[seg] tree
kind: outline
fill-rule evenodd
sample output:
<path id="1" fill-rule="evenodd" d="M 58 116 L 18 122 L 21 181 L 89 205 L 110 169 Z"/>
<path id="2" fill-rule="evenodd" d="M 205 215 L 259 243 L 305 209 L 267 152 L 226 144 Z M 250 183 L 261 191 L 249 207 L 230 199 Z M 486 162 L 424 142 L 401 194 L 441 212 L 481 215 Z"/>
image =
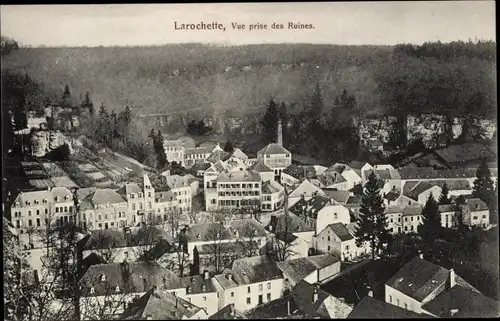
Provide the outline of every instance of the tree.
<path id="1" fill-rule="evenodd" d="M 131 110 L 129 106 L 126 106 L 123 112 L 122 117 L 125 123 L 125 126 L 129 126 L 130 123 L 132 119 Z"/>
<path id="2" fill-rule="evenodd" d="M 238 247 L 243 257 L 251 257 L 259 255 L 260 243 L 260 239 L 258 236 L 258 232 L 255 228 L 255 226 L 250 223 L 246 223 L 243 227 L 242 234 L 238 235 L 239 237 L 237 241 Z"/>
<path id="3" fill-rule="evenodd" d="M 71 107 L 71 93 L 68 85 L 66 83 L 61 99 L 61 104 L 63 108 L 67 108 Z"/>
<path id="4" fill-rule="evenodd" d="M 442 205 L 451 204 L 451 201 L 448 196 L 449 191 L 446 183 L 445 183 L 442 189 L 441 196 L 440 194 L 439 201 L 439 205 Z"/>
<path id="5" fill-rule="evenodd" d="M 425 249 L 426 249 L 427 253 L 431 253 L 433 244 L 442 234 L 441 216 L 440 215 L 438 204 L 435 200 L 433 195 L 430 193 L 426 203 L 422 210 L 422 224 L 420 229 L 420 233 L 422 237 Z"/>
<path id="6" fill-rule="evenodd" d="M 456 198 L 454 206 L 455 207 L 454 224 L 460 233 L 461 234 L 466 231 L 468 230 L 468 226 L 464 223 L 464 218 L 463 207 L 466 203 L 466 201 L 463 195 L 461 195 Z"/>
<path id="7" fill-rule="evenodd" d="M 133 235 L 133 242 L 135 246 L 135 250 L 134 250 L 136 257 L 143 257 L 148 252 L 161 240 L 162 236 L 161 230 L 156 226 L 156 222 L 151 216 L 146 219 L 141 226 L 135 235 Z M 151 212 L 147 214 L 152 214 Z"/>
<path id="8" fill-rule="evenodd" d="M 275 142 L 279 117 L 277 103 L 271 98 L 267 106 L 267 108 L 260 122 L 263 130 L 266 144 Z"/>
<path id="9" fill-rule="evenodd" d="M 93 103 L 91 99 L 90 100 L 90 96 L 89 92 L 86 92 L 84 100 L 82 103 L 82 108 L 87 108 L 91 116 L 95 114 L 95 111 Z"/>
<path id="10" fill-rule="evenodd" d="M 494 193 L 494 183 L 491 178 L 491 172 L 488 167 L 487 162 L 485 158 L 481 159 L 481 163 L 476 172 L 476 179 L 473 184 L 473 189 L 472 196 L 479 198 L 482 200 L 490 207 L 493 199 L 497 197 Z"/>
<path id="11" fill-rule="evenodd" d="M 228 139 L 224 147 L 224 151 L 231 154 L 232 152 L 233 154 L 234 148 L 232 142 L 229 140 Z"/>
<path id="12" fill-rule="evenodd" d="M 26 128 L 27 128 L 27 113 L 25 103 L 25 94 L 26 93 L 22 92 L 18 94 L 20 95 L 18 104 L 13 109 L 14 126 L 14 130 L 22 130 Z"/>
<path id="13" fill-rule="evenodd" d="M 190 256 L 188 252 L 186 239 L 182 233 L 176 232 L 174 239 L 174 244 L 172 248 L 173 251 L 165 254 L 159 259 L 158 263 L 162 266 L 168 269 L 177 274 L 180 278 L 184 277 L 187 273 L 185 272 L 189 269 L 191 261 L 190 260 Z M 166 242 L 164 239 L 160 242 Z"/>
<path id="14" fill-rule="evenodd" d="M 210 243 L 203 246 L 207 249 L 205 252 L 208 258 L 208 264 L 214 269 L 214 273 L 218 274 L 222 273 L 225 268 L 230 268 L 235 258 L 230 250 L 231 246 L 231 243 L 225 242 L 222 238 L 225 231 L 225 226 L 221 223 L 217 224 L 213 224 L 206 234 L 208 239 Z"/>
<path id="15" fill-rule="evenodd" d="M 289 198 L 285 197 L 284 209 L 284 213 L 283 218 L 279 217 L 277 221 L 272 242 L 271 257 L 277 261 L 283 261 L 287 260 L 291 257 L 297 253 L 293 249 L 293 244 L 294 237 L 290 231 L 292 222 L 292 218 L 289 216 L 288 209 L 288 199 Z M 285 188 L 285 195 L 288 195 L 286 186 Z"/>
<path id="16" fill-rule="evenodd" d="M 357 246 L 362 246 L 365 242 L 369 242 L 371 249 L 371 255 L 373 260 L 377 256 L 383 248 L 384 244 L 388 243 L 390 236 L 388 229 L 388 224 L 382 197 L 380 191 L 380 183 L 373 171 L 369 176 L 362 197 L 362 202 L 360 210 L 360 218 L 358 222 L 359 228 L 355 231 L 356 243 Z"/>

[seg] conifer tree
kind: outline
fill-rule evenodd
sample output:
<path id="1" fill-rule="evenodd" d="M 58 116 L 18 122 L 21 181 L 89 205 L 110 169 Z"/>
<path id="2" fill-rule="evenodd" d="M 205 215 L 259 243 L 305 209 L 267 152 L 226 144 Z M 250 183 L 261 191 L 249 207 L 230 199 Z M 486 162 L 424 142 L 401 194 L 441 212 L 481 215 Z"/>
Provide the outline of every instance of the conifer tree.
<path id="1" fill-rule="evenodd" d="M 468 226 L 464 223 L 463 206 L 466 202 L 464 196 L 461 195 L 456 198 L 454 206 L 455 207 L 454 224 L 457 229 L 461 232 L 462 232 L 468 229 Z"/>
<path id="2" fill-rule="evenodd" d="M 263 130 L 264 130 L 265 140 L 266 143 L 271 143 L 275 142 L 276 138 L 277 125 L 279 118 L 279 114 L 278 107 L 275 101 L 271 98 L 269 102 L 265 113 L 260 123 L 261 123 Z"/>
<path id="3" fill-rule="evenodd" d="M 229 140 L 228 139 L 224 147 L 224 151 L 231 154 L 232 153 L 234 152 L 234 147 L 231 141 Z"/>
<path id="4" fill-rule="evenodd" d="M 382 197 L 380 191 L 380 184 L 378 179 L 372 171 L 369 177 L 362 196 L 362 202 L 360 210 L 360 218 L 358 222 L 359 228 L 355 231 L 356 245 L 360 246 L 366 242 L 369 242 L 371 249 L 372 259 L 375 259 L 376 255 L 383 249 L 383 245 L 388 243 L 390 236 L 388 228 L 388 224 Z"/>
<path id="5" fill-rule="evenodd" d="M 84 99 L 82 103 L 82 107 L 85 108 L 87 108 L 90 114 L 93 115 L 94 115 L 95 111 L 93 103 L 91 99 L 90 100 L 90 96 L 89 92 L 86 92 Z"/>
<path id="6" fill-rule="evenodd" d="M 479 167 L 476 173 L 476 179 L 473 184 L 473 191 L 472 195 L 483 200 L 490 208 L 493 198 L 497 197 L 495 195 L 494 188 L 494 184 L 491 178 L 491 172 L 488 166 L 485 158 L 483 158 Z"/>
<path id="7" fill-rule="evenodd" d="M 441 218 L 439 210 L 438 204 L 435 200 L 431 192 L 422 211 L 422 224 L 420 228 L 421 235 L 423 239 L 424 245 L 428 252 L 431 252 L 433 243 L 441 236 L 442 227 L 441 222 Z"/>
<path id="8" fill-rule="evenodd" d="M 448 196 L 449 192 L 448 188 L 446 183 L 445 183 L 442 189 L 441 196 L 440 194 L 439 201 L 439 205 L 442 205 L 451 204 L 451 201 Z"/>

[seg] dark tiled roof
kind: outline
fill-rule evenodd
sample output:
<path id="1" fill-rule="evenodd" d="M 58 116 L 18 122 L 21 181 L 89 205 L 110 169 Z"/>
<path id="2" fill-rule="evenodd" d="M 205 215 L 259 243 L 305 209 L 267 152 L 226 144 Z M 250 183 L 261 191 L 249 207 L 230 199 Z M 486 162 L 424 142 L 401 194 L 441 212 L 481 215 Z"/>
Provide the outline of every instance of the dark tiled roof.
<path id="1" fill-rule="evenodd" d="M 160 242 L 153 246 L 153 247 L 138 258 L 138 261 L 153 261 L 157 260 L 163 256 L 164 254 L 174 252 L 175 248 L 171 243 L 166 240 L 161 240 Z"/>
<path id="2" fill-rule="evenodd" d="M 245 315 L 234 307 L 234 303 L 227 305 L 221 309 L 213 315 L 209 317 L 209 320 L 225 320 L 244 319 L 248 319 Z"/>
<path id="3" fill-rule="evenodd" d="M 473 160 L 478 160 L 484 157 L 495 157 L 495 155 L 488 146 L 483 145 L 479 143 L 470 142 L 459 145 L 453 145 L 440 149 L 433 151 L 448 163 L 452 164 L 457 163 L 467 162 Z"/>
<path id="4" fill-rule="evenodd" d="M 308 276 L 310 274 L 319 269 L 321 269 L 331 265 L 339 261 L 339 259 L 333 255 L 329 254 L 300 258 L 278 262 L 278 267 L 296 283 Z"/>
<path id="5" fill-rule="evenodd" d="M 302 280 L 294 287 L 291 294 L 296 304 L 298 309 L 308 318 L 316 317 L 318 316 L 327 317 L 324 315 L 318 315 L 317 311 L 320 307 L 325 299 L 327 299 L 330 295 L 326 292 L 318 288 L 318 298 L 314 303 L 313 300 L 314 286 Z"/>
<path id="6" fill-rule="evenodd" d="M 402 214 L 403 212 L 403 216 L 410 216 L 421 215 L 423 207 L 424 206 L 418 205 L 410 205 L 408 206 L 404 206 L 403 209 Z"/>
<path id="7" fill-rule="evenodd" d="M 250 310 L 245 313 L 248 319 L 284 319 L 282 318 L 291 319 L 304 319 L 304 313 L 298 310 L 298 308 L 294 300 L 291 295 L 288 295 L 283 297 L 260 305 L 255 308 Z M 290 306 L 290 315 L 288 315 L 288 303 Z"/>
<path id="8" fill-rule="evenodd" d="M 385 194 L 384 198 L 385 197 L 388 201 L 394 201 L 398 199 L 400 195 L 399 193 L 392 191 L 388 192 L 390 193 Z"/>
<path id="9" fill-rule="evenodd" d="M 266 227 L 266 229 L 274 233 L 278 228 L 280 232 L 284 232 L 285 227 L 288 222 L 288 232 L 291 233 L 303 232 L 314 231 L 314 227 L 312 222 L 308 220 L 307 221 L 293 213 L 289 212 L 287 217 L 284 215 L 276 216 L 274 220 L 273 217 L 270 222 Z"/>
<path id="10" fill-rule="evenodd" d="M 314 167 L 315 166 L 310 165 L 306 166 L 302 165 L 302 166 L 294 164 L 292 164 L 285 169 L 284 168 L 283 173 L 287 174 L 297 179 L 310 178 L 308 179 L 315 178 L 316 176 L 316 171 Z"/>
<path id="11" fill-rule="evenodd" d="M 468 190 L 472 188 L 471 185 L 468 180 L 464 179 L 454 179 L 452 180 L 437 180 L 427 181 L 427 183 L 434 186 L 439 186 L 441 189 L 446 184 L 449 191 L 460 190 Z"/>
<path id="12" fill-rule="evenodd" d="M 422 180 L 419 184 L 415 185 L 412 189 L 408 191 L 403 191 L 404 195 L 412 199 L 417 200 L 419 195 L 424 192 L 433 187 L 433 185 L 423 181 Z M 405 186 L 404 190 L 406 190 L 406 183 Z"/>
<path id="13" fill-rule="evenodd" d="M 250 169 L 248 170 L 252 170 L 259 173 L 266 172 L 275 172 L 271 169 L 266 165 L 265 165 L 263 161 L 259 161 L 248 168 Z"/>
<path id="14" fill-rule="evenodd" d="M 486 203 L 480 199 L 478 198 L 468 198 L 466 202 L 466 206 L 472 211 L 479 211 L 488 210 L 488 207 Z"/>
<path id="15" fill-rule="evenodd" d="M 84 250 L 102 249 L 135 246 L 139 244 L 144 245 L 144 239 L 142 236 L 144 232 L 148 233 L 151 237 L 146 238 L 151 244 L 155 244 L 167 236 L 166 232 L 157 227 L 147 227 L 148 230 L 136 229 L 134 232 L 126 233 L 122 230 L 95 230 L 79 241 L 79 246 Z"/>
<path id="16" fill-rule="evenodd" d="M 443 285 L 446 281 L 449 275 L 449 271 L 442 267 L 417 257 L 406 264 L 390 279 L 385 284 L 421 302 L 426 298 L 434 291 Z"/>
<path id="17" fill-rule="evenodd" d="M 290 154 L 290 152 L 280 145 L 275 143 L 272 143 L 263 148 L 258 152 L 258 155 L 279 154 Z"/>
<path id="18" fill-rule="evenodd" d="M 352 161 L 347 165 L 350 167 L 354 169 L 361 169 L 366 163 L 367 165 L 367 162 L 353 161 Z"/>
<path id="19" fill-rule="evenodd" d="M 354 238 L 349 231 L 345 225 L 341 223 L 334 223 L 327 226 L 338 236 L 341 241 L 346 241 L 350 240 Z"/>
<path id="20" fill-rule="evenodd" d="M 263 183 L 262 184 L 262 189 L 261 187 L 262 193 L 269 194 L 275 193 L 279 192 L 282 188 L 282 186 L 280 186 L 280 184 L 275 181 L 270 180 Z"/>
<path id="21" fill-rule="evenodd" d="M 347 181 L 341 174 L 334 172 L 326 172 L 316 178 L 324 185 L 327 186 L 334 184 L 342 183 Z"/>
<path id="22" fill-rule="evenodd" d="M 454 316 L 455 317 L 469 317 L 473 318 L 480 317 L 499 317 L 499 302 L 491 299 L 477 292 L 459 285 L 454 286 L 454 287 L 443 292 L 422 307 L 425 310 L 435 315 L 440 318 L 445 317 L 450 317 L 450 310 L 458 310 Z"/>
<path id="23" fill-rule="evenodd" d="M 189 293 L 194 294 L 216 292 L 216 289 L 211 278 L 209 278 L 205 280 L 203 276 L 199 275 L 195 275 L 197 276 L 187 276 L 182 278 L 182 282 L 186 290 L 189 286 L 191 292 Z"/>
<path id="24" fill-rule="evenodd" d="M 254 256 L 256 257 L 243 258 L 234 261 L 231 269 L 227 269 L 221 274 L 214 277 L 220 283 L 223 288 L 227 289 L 243 285 L 244 284 L 249 284 L 263 282 L 278 279 L 282 277 L 281 271 L 277 266 L 275 262 L 265 256 Z M 232 280 L 227 276 L 231 274 Z"/>
<path id="25" fill-rule="evenodd" d="M 181 238 L 185 239 L 189 242 L 194 242 L 209 241 L 213 240 L 218 232 L 222 240 L 229 239 L 233 238 L 231 231 L 220 223 L 216 222 L 209 222 L 207 223 L 194 224 L 181 230 Z"/>
<path id="26" fill-rule="evenodd" d="M 151 289 L 155 285 L 161 285 L 168 289 L 182 288 L 183 286 L 178 276 L 174 274 L 169 270 L 163 268 L 155 262 L 131 262 L 127 263 L 118 263 L 91 265 L 80 281 L 80 283 L 85 294 L 89 295 L 90 287 L 94 287 L 95 295 L 105 295 L 111 293 L 115 293 L 115 287 L 119 285 L 120 293 L 124 292 L 129 293 L 145 292 Z M 101 275 L 105 275 L 105 281 L 101 281 Z"/>
<path id="27" fill-rule="evenodd" d="M 289 210 L 295 214 L 301 215 L 303 211 L 303 206 L 306 205 L 306 211 L 307 215 L 313 218 L 317 217 L 318 212 L 326 206 L 330 204 L 330 198 L 321 195 L 317 195 L 306 201 L 305 200 L 301 200 L 294 204 Z"/>
<path id="28" fill-rule="evenodd" d="M 124 311 L 119 319 L 122 320 L 135 320 L 146 319 L 149 315 L 152 320 L 174 320 L 187 319 L 191 317 L 202 309 L 183 299 L 165 291 L 157 290 L 155 294 L 151 289 L 141 297 Z"/>
<path id="29" fill-rule="evenodd" d="M 206 170 L 212 165 L 209 163 L 196 163 L 191 167 L 191 171 Z"/>
<path id="30" fill-rule="evenodd" d="M 215 163 L 218 161 L 225 161 L 229 159 L 231 155 L 231 154 L 228 153 L 224 151 L 219 150 L 215 150 L 207 159 L 207 161 L 211 163 Z"/>
<path id="31" fill-rule="evenodd" d="M 356 305 L 352 312 L 348 315 L 347 319 L 360 318 L 372 319 L 377 318 L 423 318 L 430 317 L 423 314 L 419 314 L 373 298 L 368 296 L 366 296 Z"/>
<path id="32" fill-rule="evenodd" d="M 348 200 L 350 196 L 350 192 L 348 191 L 336 190 L 328 189 L 324 188 L 323 191 L 326 195 L 327 196 L 332 199 L 339 203 L 346 203 Z"/>
<path id="33" fill-rule="evenodd" d="M 362 197 L 360 196 L 350 196 L 349 199 L 348 199 L 346 204 L 353 205 L 361 204 L 362 200 Z"/>
<path id="34" fill-rule="evenodd" d="M 251 232 L 253 237 L 264 237 L 267 235 L 265 230 L 263 226 L 257 221 L 253 218 L 248 219 L 232 220 L 229 223 L 229 227 L 230 231 L 234 233 L 237 230 L 239 237 L 243 237 Z"/>
<path id="35" fill-rule="evenodd" d="M 121 188 L 117 191 L 118 194 L 126 196 L 132 193 L 136 194 L 141 193 L 143 192 L 142 188 L 136 183 L 127 183 L 126 185 Z"/>

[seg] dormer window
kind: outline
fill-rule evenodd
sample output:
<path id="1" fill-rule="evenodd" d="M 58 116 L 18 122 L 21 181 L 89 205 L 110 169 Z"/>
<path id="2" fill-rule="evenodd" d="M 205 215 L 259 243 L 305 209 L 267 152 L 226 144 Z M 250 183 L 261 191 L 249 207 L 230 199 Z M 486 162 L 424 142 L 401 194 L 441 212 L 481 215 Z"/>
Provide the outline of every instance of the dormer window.
<path id="1" fill-rule="evenodd" d="M 95 292 L 95 291 L 94 287 L 91 287 L 90 290 L 90 294 L 94 294 Z"/>
<path id="2" fill-rule="evenodd" d="M 201 235 L 199 233 L 197 236 L 197 239 L 201 239 Z"/>
<path id="3" fill-rule="evenodd" d="M 189 285 L 187 288 L 187 292 L 188 294 L 191 293 L 191 288 Z"/>
<path id="4" fill-rule="evenodd" d="M 59 196 L 56 196 L 55 199 L 56 202 L 59 201 Z"/>
<path id="5" fill-rule="evenodd" d="M 253 232 L 254 235 L 258 235 L 258 231 L 255 229 Z"/>
<path id="6" fill-rule="evenodd" d="M 106 282 L 106 278 L 105 274 L 101 274 L 100 279 L 100 281 L 104 282 L 105 280 Z"/>
<path id="7" fill-rule="evenodd" d="M 39 203 L 38 199 L 37 201 L 36 199 L 34 202 L 35 205 L 38 205 Z"/>
<path id="8" fill-rule="evenodd" d="M 30 205 L 30 201 L 26 201 L 25 203 L 26 205 Z"/>
<path id="9" fill-rule="evenodd" d="M 206 286 L 204 285 L 202 285 L 202 291 L 205 292 L 206 290 Z"/>
<path id="10" fill-rule="evenodd" d="M 67 200 L 69 199 L 69 196 L 65 195 L 67 196 L 64 196 L 64 199 Z"/>
<path id="11" fill-rule="evenodd" d="M 115 290 L 115 292 L 120 292 L 120 289 L 118 285 L 116 285 Z"/>

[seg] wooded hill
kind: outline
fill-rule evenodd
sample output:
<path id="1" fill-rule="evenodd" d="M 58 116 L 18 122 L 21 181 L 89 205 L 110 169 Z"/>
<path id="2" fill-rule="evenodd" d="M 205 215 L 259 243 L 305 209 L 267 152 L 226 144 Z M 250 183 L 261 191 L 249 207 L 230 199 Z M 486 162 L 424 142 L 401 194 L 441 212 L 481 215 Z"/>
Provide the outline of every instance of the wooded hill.
<path id="1" fill-rule="evenodd" d="M 45 86 L 45 91 L 53 94 L 54 99 L 58 100 L 67 83 L 77 104 L 87 91 L 97 107 L 103 100 L 109 110 L 122 111 L 128 104 L 135 115 L 153 113 L 183 114 L 190 118 L 225 115 L 237 116 L 262 113 L 270 97 L 286 102 L 290 113 L 299 112 L 308 103 L 317 82 L 322 89 L 326 108 L 332 108 L 333 100 L 345 89 L 355 97 L 357 103 L 353 114 L 398 114 L 430 112 L 442 113 L 492 115 L 496 111 L 495 82 L 495 42 L 455 42 L 450 44 L 430 43 L 419 46 L 404 45 L 392 46 L 357 46 L 290 44 L 249 45 L 227 47 L 197 44 L 188 44 L 145 47 L 47 48 L 21 48 L 2 56 L 2 69 L 26 74 Z"/>

